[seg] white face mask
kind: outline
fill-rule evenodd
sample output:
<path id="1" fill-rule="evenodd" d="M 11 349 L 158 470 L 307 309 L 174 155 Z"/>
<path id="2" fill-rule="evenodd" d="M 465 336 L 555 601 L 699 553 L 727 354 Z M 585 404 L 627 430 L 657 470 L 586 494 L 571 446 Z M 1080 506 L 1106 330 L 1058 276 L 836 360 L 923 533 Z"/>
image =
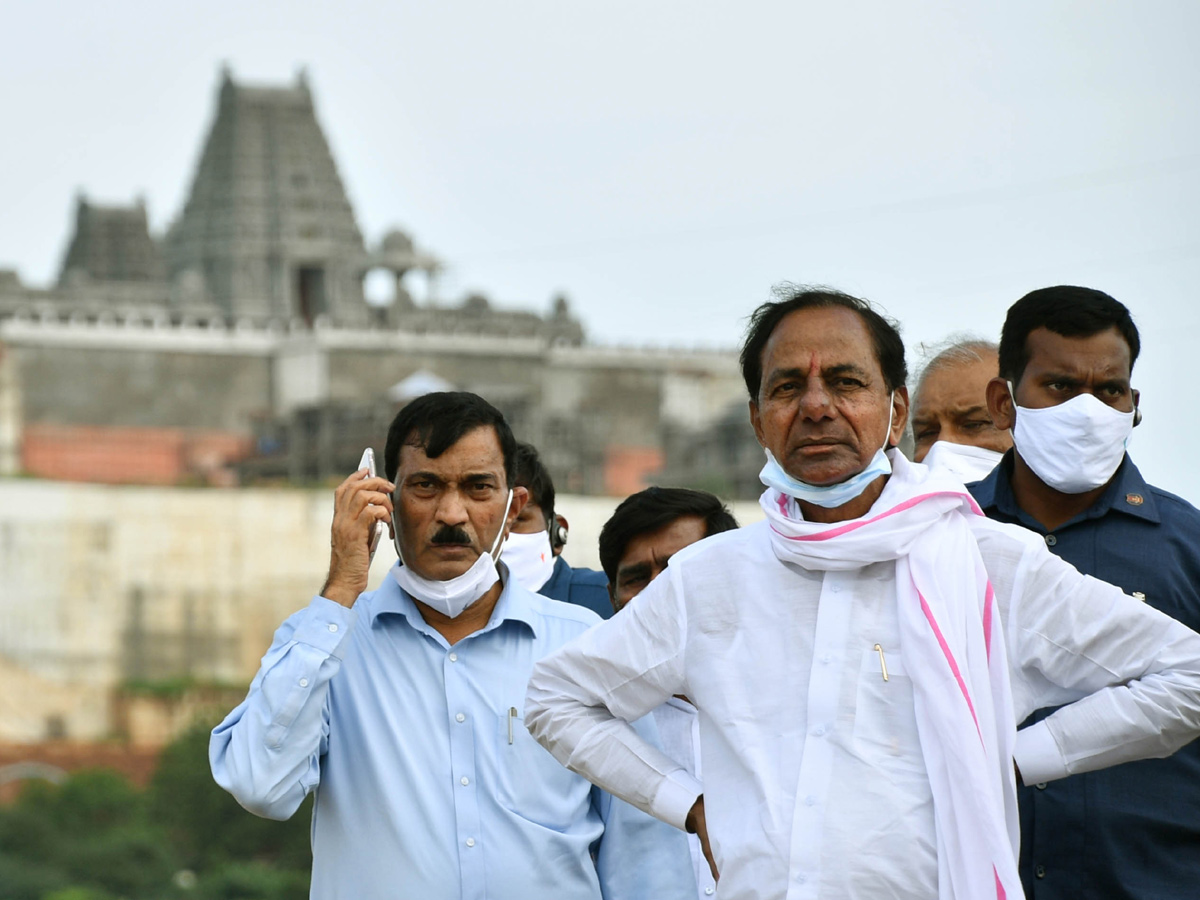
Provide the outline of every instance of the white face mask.
<path id="1" fill-rule="evenodd" d="M 865 469 L 841 482 L 829 485 L 812 485 L 794 478 L 780 465 L 769 449 L 764 448 L 767 461 L 759 476 L 761 482 L 785 495 L 826 508 L 836 508 L 855 499 L 865 491 L 868 486 L 881 475 L 889 475 L 892 470 L 891 462 L 884 452 L 889 442 L 894 413 L 894 390 L 889 396 L 889 419 L 884 446 L 878 450 Z"/>
<path id="2" fill-rule="evenodd" d="M 518 584 L 536 592 L 549 580 L 554 569 L 555 561 L 548 531 L 541 531 L 534 534 L 510 533 L 501 550 L 501 558 Z"/>
<path id="3" fill-rule="evenodd" d="M 501 527 L 489 552 L 481 554 L 475 562 L 465 573 L 444 581 L 433 581 L 420 576 L 404 563 L 399 541 L 400 529 L 393 516 L 395 535 L 395 547 L 401 564 L 391 570 L 395 579 L 402 589 L 411 596 L 448 617 L 455 618 L 484 595 L 500 579 L 495 563 L 513 496 L 510 489 L 501 523 Z"/>
<path id="4" fill-rule="evenodd" d="M 1016 451 L 1035 474 L 1048 486 L 1063 493 L 1072 494 L 1084 493 L 1107 484 L 1121 464 L 1134 423 L 1135 413 L 1115 410 L 1089 393 L 1080 394 L 1065 403 L 1041 409 L 1033 409 L 1017 406 L 1011 382 L 1009 388 L 1016 414 L 1012 435 Z"/>
<path id="5" fill-rule="evenodd" d="M 930 448 L 922 462 L 927 467 L 948 473 L 966 484 L 981 480 L 989 475 L 1002 458 L 1003 454 L 986 448 L 937 440 Z"/>

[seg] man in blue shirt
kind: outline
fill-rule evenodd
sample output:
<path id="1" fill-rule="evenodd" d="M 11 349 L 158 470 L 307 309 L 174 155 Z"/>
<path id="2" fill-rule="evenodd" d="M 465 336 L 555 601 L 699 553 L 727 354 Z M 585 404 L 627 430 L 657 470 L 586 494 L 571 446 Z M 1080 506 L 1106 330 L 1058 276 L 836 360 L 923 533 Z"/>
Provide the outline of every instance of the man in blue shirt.
<path id="1" fill-rule="evenodd" d="M 1078 287 L 1055 287 L 1032 292 L 1010 307 L 999 348 L 1000 376 L 988 385 L 988 406 L 997 428 L 1013 430 L 1014 447 L 988 477 L 970 488 L 989 518 L 1022 525 L 1044 536 L 1048 548 L 1084 573 L 1111 583 L 1191 627 L 1200 630 L 1200 511 L 1180 498 L 1146 483 L 1123 448 L 1138 418 L 1138 394 L 1129 384 L 1140 346 L 1139 335 L 1126 307 L 1102 292 Z M 1168 758 L 1139 761 L 1020 789 L 1021 877 L 1030 900 L 1195 898 L 1200 887 L 1200 742 L 1194 742 Z M 1042 719 L 1053 710 L 1041 710 L 1030 721 Z"/>
<path id="2" fill-rule="evenodd" d="M 607 591 L 607 579 L 603 572 L 569 566 L 562 556 L 568 533 L 568 521 L 555 511 L 555 487 L 549 474 L 533 445 L 518 442 L 514 483 L 528 490 L 529 498 L 503 547 L 501 557 L 515 577 L 522 585 L 547 597 L 585 607 L 607 619 L 612 613 Z"/>
<path id="3" fill-rule="evenodd" d="M 215 779 L 253 813 L 281 820 L 293 814 L 306 794 L 314 790 L 312 897 L 354 900 L 605 900 L 691 898 L 695 890 L 685 835 L 614 800 L 559 764 L 529 736 L 523 720 L 523 698 L 533 663 L 599 621 L 586 610 L 544 598 L 521 587 L 493 559 L 526 500 L 525 488 L 512 488 L 515 441 L 499 411 L 472 393 L 441 393 L 417 398 L 400 412 L 388 433 L 383 479 L 360 469 L 336 490 L 329 576 L 319 596 L 281 625 L 245 700 L 212 733 L 209 758 Z M 390 528 L 400 561 L 379 589 L 365 593 L 373 536 L 382 523 Z"/>

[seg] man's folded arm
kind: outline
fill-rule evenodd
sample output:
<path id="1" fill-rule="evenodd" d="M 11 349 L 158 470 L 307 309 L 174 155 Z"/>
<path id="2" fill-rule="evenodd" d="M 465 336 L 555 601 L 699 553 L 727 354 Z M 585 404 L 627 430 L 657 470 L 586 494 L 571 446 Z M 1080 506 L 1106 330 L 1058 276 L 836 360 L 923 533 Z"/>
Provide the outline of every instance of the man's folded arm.
<path id="1" fill-rule="evenodd" d="M 1047 718 L 1018 732 L 1014 756 L 1026 784 L 1041 782 L 1139 759 L 1166 757 L 1200 735 L 1200 636 L 1179 622 L 1102 581 L 1082 574 L 1041 546 L 1027 552 L 1009 613 L 1009 648 L 1016 668 L 1035 671 L 1044 688 L 1028 709 L 1017 709 L 1018 719 L 1039 707 L 1070 703 Z"/>
<path id="2" fill-rule="evenodd" d="M 637 733 L 629 722 L 638 720 L 672 695 L 684 692 L 683 655 L 686 618 L 674 571 L 668 569 L 617 615 L 596 625 L 570 643 L 535 664 L 526 699 L 525 720 L 532 735 L 564 765 L 636 807 L 682 829 L 689 809 L 702 791 L 698 781 Z"/>
<path id="3" fill-rule="evenodd" d="M 215 781 L 251 813 L 274 819 L 288 819 L 319 781 L 319 757 L 324 751 L 329 732 L 328 697 L 329 683 L 340 667 L 342 649 L 353 627 L 355 612 L 324 597 L 315 597 L 308 607 L 294 614 L 280 626 L 245 699 L 212 732 L 209 749 L 210 765 Z"/>

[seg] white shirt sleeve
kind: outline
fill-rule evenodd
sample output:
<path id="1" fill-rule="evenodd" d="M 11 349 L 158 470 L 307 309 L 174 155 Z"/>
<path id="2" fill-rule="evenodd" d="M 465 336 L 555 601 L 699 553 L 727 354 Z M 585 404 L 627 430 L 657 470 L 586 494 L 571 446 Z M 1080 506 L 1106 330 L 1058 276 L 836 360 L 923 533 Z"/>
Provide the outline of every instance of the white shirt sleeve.
<path id="1" fill-rule="evenodd" d="M 1022 540 L 1005 614 L 1009 661 L 1013 674 L 1015 712 L 1018 723 L 1036 709 L 1069 703 L 1048 718 L 1018 732 L 1014 757 L 1025 784 L 1038 783 L 1142 758 L 1166 757 L 1200 734 L 1200 636 L 1175 620 L 1106 583 L 1082 574 L 1051 552 L 1031 533 Z M 1008 580 L 984 555 L 995 583 Z M 980 548 L 997 545 L 984 537 Z"/>
<path id="2" fill-rule="evenodd" d="M 665 754 L 640 737 L 629 723 L 642 717 L 671 696 L 685 691 L 684 649 L 687 626 L 686 612 L 676 574 L 670 567 L 619 613 L 535 664 L 526 697 L 525 721 L 532 735 L 563 764 L 619 798 L 679 828 L 702 790 L 699 782 Z"/>

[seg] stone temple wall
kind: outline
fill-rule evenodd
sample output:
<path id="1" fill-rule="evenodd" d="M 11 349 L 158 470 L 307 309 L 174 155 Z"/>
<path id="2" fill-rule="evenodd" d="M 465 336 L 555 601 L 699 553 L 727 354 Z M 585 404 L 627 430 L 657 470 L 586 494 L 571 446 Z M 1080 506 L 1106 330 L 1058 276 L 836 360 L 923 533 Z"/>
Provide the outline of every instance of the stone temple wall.
<path id="1" fill-rule="evenodd" d="M 255 419 L 271 415 L 271 367 L 269 358 L 255 355 L 172 352 L 166 353 L 150 349 L 44 346 L 25 345 L 12 348 L 20 370 L 25 421 L 39 423 L 201 429 L 248 433 Z"/>
<path id="2" fill-rule="evenodd" d="M 364 408 L 386 423 L 403 400 L 389 393 L 399 383 L 419 372 L 429 373 L 453 387 L 478 392 L 503 411 L 518 436 L 539 446 L 561 489 L 590 495 L 615 490 L 610 471 L 619 456 L 648 472 L 659 468 L 665 446 L 664 426 L 702 428 L 743 394 L 733 354 L 564 346 L 546 337 L 416 333 L 352 328 L 263 326 L 212 319 L 173 324 L 149 317 L 99 320 L 42 316 L 0 318 L 0 341 L 13 364 L 27 439 L 38 426 L 181 429 L 252 442 L 268 422 L 271 428 L 287 424 L 296 410 Z M 30 469 L 51 477 L 77 477 L 40 468 Z M 113 476 L 95 480 L 128 481 L 132 478 Z"/>

